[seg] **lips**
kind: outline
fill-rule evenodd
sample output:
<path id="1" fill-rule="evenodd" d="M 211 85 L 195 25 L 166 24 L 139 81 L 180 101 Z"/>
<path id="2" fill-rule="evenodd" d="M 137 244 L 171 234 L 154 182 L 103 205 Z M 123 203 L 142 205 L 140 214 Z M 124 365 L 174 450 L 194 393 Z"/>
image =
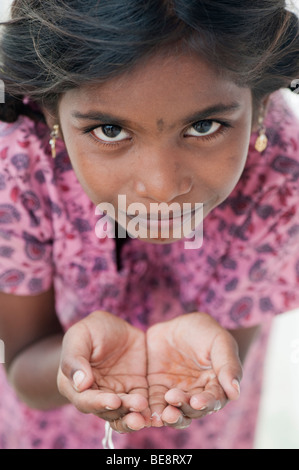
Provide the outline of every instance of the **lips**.
<path id="1" fill-rule="evenodd" d="M 175 214 L 170 215 L 169 213 L 165 214 L 158 214 L 158 218 L 156 215 L 152 214 L 141 214 L 135 215 L 127 213 L 127 216 L 132 219 L 137 219 L 141 221 L 147 222 L 151 221 L 156 222 L 161 222 L 166 221 L 177 220 L 190 217 L 195 214 L 195 208 L 194 210 L 186 212 Z"/>
<path id="2" fill-rule="evenodd" d="M 145 230 L 145 233 L 150 233 L 154 238 L 167 237 L 182 238 L 182 228 L 190 225 L 193 218 L 197 210 L 195 209 L 191 211 L 183 211 L 183 213 L 176 213 L 172 214 L 172 212 L 165 214 L 161 213 L 133 215 L 127 213 L 127 215 L 130 219 L 134 221 L 134 224 L 139 224 L 139 227 Z"/>

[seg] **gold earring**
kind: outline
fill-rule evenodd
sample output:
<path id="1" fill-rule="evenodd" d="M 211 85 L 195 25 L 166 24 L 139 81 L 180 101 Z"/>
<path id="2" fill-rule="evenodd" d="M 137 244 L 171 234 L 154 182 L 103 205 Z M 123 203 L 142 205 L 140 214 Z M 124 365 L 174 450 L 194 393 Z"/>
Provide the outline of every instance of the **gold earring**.
<path id="1" fill-rule="evenodd" d="M 255 144 L 255 148 L 258 152 L 262 153 L 267 147 L 268 143 L 268 139 L 266 134 L 266 130 L 263 124 L 264 120 L 264 116 L 260 116 L 258 121 L 259 125 L 259 136 L 256 141 Z"/>
<path id="2" fill-rule="evenodd" d="M 57 158 L 56 157 L 56 141 L 59 136 L 59 125 L 57 124 L 53 126 L 53 129 L 50 135 L 51 135 L 51 139 L 50 139 L 49 143 L 51 147 L 51 151 L 53 159 Z"/>

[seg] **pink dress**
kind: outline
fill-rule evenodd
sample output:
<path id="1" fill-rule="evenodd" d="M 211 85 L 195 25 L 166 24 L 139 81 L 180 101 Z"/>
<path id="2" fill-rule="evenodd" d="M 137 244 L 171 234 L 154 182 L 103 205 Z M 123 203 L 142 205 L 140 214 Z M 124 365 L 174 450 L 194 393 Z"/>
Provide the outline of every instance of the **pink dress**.
<path id="1" fill-rule="evenodd" d="M 23 116 L 14 124 L 0 123 L 0 291 L 19 295 L 33 295 L 48 290 L 54 282 L 57 314 L 64 330 L 96 309 L 106 310 L 125 319 L 140 328 L 145 329 L 150 325 L 188 312 L 201 311 L 210 314 L 226 328 L 238 328 L 263 324 L 263 332 L 252 348 L 246 364 L 240 400 L 227 405 L 224 410 L 196 421 L 187 429 L 152 428 L 131 434 L 113 434 L 115 449 L 243 449 L 252 447 L 262 378 L 262 368 L 268 332 L 273 316 L 299 306 L 299 122 L 286 103 L 283 90 L 272 94 L 270 108 L 265 122 L 269 139 L 268 149 L 261 154 L 253 149 L 257 134 L 252 135 L 246 167 L 238 184 L 228 199 L 218 207 L 204 220 L 204 245 L 198 250 L 185 250 L 183 240 L 162 246 L 131 239 L 122 247 L 122 267 L 117 269 L 115 239 L 99 239 L 94 232 L 98 217 L 92 204 L 78 182 L 63 144 L 59 142 L 57 160 L 52 160 L 48 143 L 50 131 L 42 124 L 37 124 Z M 6 380 L 4 372 L 0 367 L 0 448 L 30 449 L 78 448 L 101 449 L 105 422 L 92 415 L 83 415 L 71 405 L 46 412 L 31 409 L 19 402 Z"/>

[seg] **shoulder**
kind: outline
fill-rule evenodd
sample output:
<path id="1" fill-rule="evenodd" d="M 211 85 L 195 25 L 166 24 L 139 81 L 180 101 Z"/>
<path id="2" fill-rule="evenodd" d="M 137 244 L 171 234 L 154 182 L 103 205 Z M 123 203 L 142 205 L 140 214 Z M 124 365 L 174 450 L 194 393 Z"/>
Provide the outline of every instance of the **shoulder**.
<path id="1" fill-rule="evenodd" d="M 253 133 L 250 140 L 247 162 L 243 173 L 237 186 L 229 199 L 234 198 L 238 194 L 246 195 L 256 202 L 263 195 L 272 190 L 278 192 L 283 188 L 287 187 L 298 195 L 299 163 L 299 114 L 296 110 L 296 100 L 294 95 L 290 92 L 286 90 L 280 90 L 273 94 L 271 98 L 267 115 L 264 123 L 268 140 L 268 145 L 266 150 L 262 153 L 257 152 L 254 146 L 258 133 Z"/>
<path id="2" fill-rule="evenodd" d="M 15 123 L 9 124 L 0 121 L 0 228 L 10 232 L 17 230 L 17 225 L 21 224 L 23 228 L 27 227 L 31 234 L 35 233 L 41 225 L 41 221 L 45 221 L 45 213 L 49 219 L 48 194 L 50 185 L 53 180 L 53 163 L 49 154 L 50 150 L 47 145 L 48 135 L 47 126 L 37 124 L 27 117 L 20 117 Z"/>
<path id="3" fill-rule="evenodd" d="M 273 94 L 265 122 L 266 131 L 269 139 L 269 144 L 264 156 L 265 165 L 270 164 L 270 168 L 279 173 L 288 174 L 293 173 L 293 176 L 298 180 L 299 174 L 298 170 L 299 166 L 299 97 L 288 90 L 280 90 Z M 293 160 L 294 166 L 285 165 L 280 165 L 283 161 L 286 163 L 283 156 Z"/>
<path id="4" fill-rule="evenodd" d="M 8 191 L 12 185 L 17 187 L 21 190 L 30 190 L 42 193 L 51 188 L 51 192 L 55 194 L 56 181 L 59 176 L 71 170 L 72 168 L 65 146 L 62 140 L 57 140 L 57 156 L 55 160 L 52 158 L 50 144 L 50 131 L 46 124 L 39 122 L 35 122 L 26 116 L 21 116 L 15 123 L 9 124 L 0 121 L 0 190 L 5 190 L 6 186 Z"/>
<path id="5" fill-rule="evenodd" d="M 261 167 L 268 168 L 279 173 L 288 174 L 294 170 L 299 164 L 299 98 L 295 94 L 288 90 L 280 90 L 271 96 L 268 112 L 264 123 L 269 142 L 266 151 L 261 154 L 254 149 L 254 145 L 257 134 L 252 135 L 249 149 L 248 164 L 254 161 L 258 162 Z M 290 158 L 298 163 L 289 168 L 288 164 L 284 169 L 282 167 L 286 165 L 280 164 L 287 161 L 285 157 Z M 299 177 L 298 168 L 295 172 L 296 179 Z"/>
<path id="6" fill-rule="evenodd" d="M 48 142 L 49 138 L 49 132 L 47 126 L 41 123 L 36 123 L 26 117 L 20 116 L 16 122 L 11 124 L 0 122 L 0 172 L 6 172 L 19 175 L 31 171 L 34 167 L 38 167 L 41 163 L 45 164 L 47 161 L 51 167 L 50 151 Z"/>

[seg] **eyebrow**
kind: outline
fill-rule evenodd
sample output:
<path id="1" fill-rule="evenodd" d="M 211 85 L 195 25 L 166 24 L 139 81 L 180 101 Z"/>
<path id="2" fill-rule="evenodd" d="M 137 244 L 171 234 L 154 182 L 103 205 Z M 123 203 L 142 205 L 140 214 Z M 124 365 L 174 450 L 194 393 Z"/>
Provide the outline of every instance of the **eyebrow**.
<path id="1" fill-rule="evenodd" d="M 220 114 L 228 114 L 240 109 L 241 107 L 240 103 L 236 102 L 231 102 L 233 103 L 225 104 L 221 103 L 213 105 L 202 110 L 194 113 L 188 117 L 183 120 L 184 125 L 207 119 L 213 115 Z M 131 122 L 127 120 L 112 114 L 104 113 L 92 110 L 86 113 L 82 113 L 78 111 L 74 111 L 71 117 L 81 120 L 96 121 L 102 124 L 116 124 L 122 127 L 126 127 L 130 126 Z"/>
<path id="2" fill-rule="evenodd" d="M 241 108 L 241 104 L 237 102 L 233 102 L 228 104 L 223 104 L 221 103 L 213 105 L 193 114 L 187 118 L 184 122 L 186 124 L 199 121 L 204 120 L 214 115 L 219 115 L 230 114 L 240 109 Z"/>

